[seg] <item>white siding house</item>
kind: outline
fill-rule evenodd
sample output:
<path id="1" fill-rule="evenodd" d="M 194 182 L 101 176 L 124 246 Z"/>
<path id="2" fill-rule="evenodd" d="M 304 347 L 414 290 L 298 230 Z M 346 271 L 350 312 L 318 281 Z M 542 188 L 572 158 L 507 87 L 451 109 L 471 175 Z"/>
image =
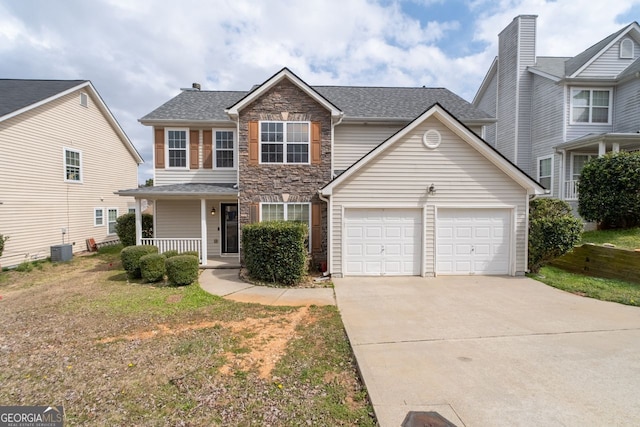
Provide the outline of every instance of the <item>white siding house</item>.
<path id="1" fill-rule="evenodd" d="M 28 261 L 49 257 L 51 245 L 71 244 L 74 252 L 87 250 L 86 239 L 91 238 L 98 242 L 117 238 L 114 228 L 116 217 L 127 212 L 135 206 L 133 198 L 121 198 L 113 193 L 120 187 L 137 186 L 137 169 L 141 158 L 90 82 L 80 81 L 0 80 L 0 233 L 8 237 L 0 264 L 6 267 Z"/>

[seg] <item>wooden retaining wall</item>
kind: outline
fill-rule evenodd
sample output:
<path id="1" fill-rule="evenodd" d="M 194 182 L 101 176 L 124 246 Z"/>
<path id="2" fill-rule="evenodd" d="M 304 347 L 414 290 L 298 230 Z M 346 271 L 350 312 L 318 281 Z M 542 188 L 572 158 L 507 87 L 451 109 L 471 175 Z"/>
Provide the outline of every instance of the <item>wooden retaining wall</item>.
<path id="1" fill-rule="evenodd" d="M 587 244 L 575 248 L 570 252 L 552 261 L 550 265 L 557 267 L 570 272 L 596 277 L 615 279 L 640 284 L 640 252 L 623 249 L 605 247 Z"/>

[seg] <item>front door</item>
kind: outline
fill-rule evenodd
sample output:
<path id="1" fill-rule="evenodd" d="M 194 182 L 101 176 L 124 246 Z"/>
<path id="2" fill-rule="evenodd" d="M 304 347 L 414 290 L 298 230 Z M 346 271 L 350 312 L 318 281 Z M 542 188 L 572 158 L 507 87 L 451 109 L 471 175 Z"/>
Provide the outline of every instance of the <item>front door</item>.
<path id="1" fill-rule="evenodd" d="M 236 203 L 230 204 L 221 203 L 222 217 L 222 254 L 237 254 L 239 246 L 238 237 L 238 206 Z"/>

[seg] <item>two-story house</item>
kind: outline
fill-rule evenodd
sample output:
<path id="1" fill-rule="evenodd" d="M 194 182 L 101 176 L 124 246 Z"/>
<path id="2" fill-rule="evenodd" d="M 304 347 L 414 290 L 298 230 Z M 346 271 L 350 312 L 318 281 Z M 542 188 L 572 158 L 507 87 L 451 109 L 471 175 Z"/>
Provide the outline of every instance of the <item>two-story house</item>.
<path id="1" fill-rule="evenodd" d="M 90 81 L 80 80 L 34 80 L 0 79 L 0 233 L 8 237 L 0 263 L 7 267 L 50 256 L 50 246 L 71 243 L 73 252 L 86 251 L 86 240 L 92 238 L 98 243 L 118 238 L 115 232 L 116 218 L 135 207 L 134 199 L 118 197 L 113 192 L 120 188 L 137 186 L 137 167 L 143 160 Z"/>
<path id="2" fill-rule="evenodd" d="M 248 92 L 201 90 L 197 83 L 139 120 L 154 129 L 154 186 L 120 191 L 121 195 L 154 200 L 154 239 L 136 239 L 161 249 L 198 250 L 204 265 L 212 257 L 232 257 L 239 260 L 241 226 L 255 221 L 292 220 L 305 222 L 310 229 L 309 249 L 316 264 L 326 264 L 329 272 L 336 275 L 522 274 L 526 268 L 528 198 L 545 190 L 481 139 L 484 126 L 494 123 L 494 118 L 444 88 L 310 86 L 286 67 Z"/>
<path id="3" fill-rule="evenodd" d="M 510 160 L 539 181 L 549 192 L 551 196 L 567 200 L 576 208 L 578 195 L 577 185 L 583 167 L 591 159 L 609 152 L 640 150 L 640 26 L 635 21 L 573 57 L 536 56 L 536 15 L 522 15 L 515 18 L 499 35 L 499 50 L 472 103 L 497 118 L 496 123 L 487 126 L 484 138 Z"/>

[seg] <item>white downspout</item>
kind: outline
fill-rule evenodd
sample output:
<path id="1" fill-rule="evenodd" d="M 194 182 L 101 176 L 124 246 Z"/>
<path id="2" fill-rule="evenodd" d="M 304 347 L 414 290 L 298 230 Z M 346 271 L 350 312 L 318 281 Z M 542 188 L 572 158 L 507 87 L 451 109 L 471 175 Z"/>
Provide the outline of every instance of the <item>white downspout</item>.
<path id="1" fill-rule="evenodd" d="M 319 189 L 317 195 L 318 194 L 319 198 L 327 204 L 327 217 L 328 221 L 327 226 L 327 239 L 328 237 L 327 246 L 327 272 L 330 273 L 332 272 L 332 263 L 331 250 L 333 242 L 332 223 L 332 204 L 331 199 L 325 198 L 321 193 Z"/>
<path id="2" fill-rule="evenodd" d="M 201 205 L 201 255 L 202 259 L 201 263 L 203 266 L 207 266 L 208 257 L 207 248 L 208 244 L 207 239 L 207 220 L 206 199 L 200 199 Z"/>
<path id="3" fill-rule="evenodd" d="M 135 214 L 135 221 L 136 225 L 135 229 L 136 235 L 136 245 L 141 245 L 142 233 L 142 223 L 141 202 L 141 198 L 135 198 L 136 205 Z M 155 214 L 154 217 L 155 220 Z M 154 229 L 155 231 L 155 226 Z"/>

